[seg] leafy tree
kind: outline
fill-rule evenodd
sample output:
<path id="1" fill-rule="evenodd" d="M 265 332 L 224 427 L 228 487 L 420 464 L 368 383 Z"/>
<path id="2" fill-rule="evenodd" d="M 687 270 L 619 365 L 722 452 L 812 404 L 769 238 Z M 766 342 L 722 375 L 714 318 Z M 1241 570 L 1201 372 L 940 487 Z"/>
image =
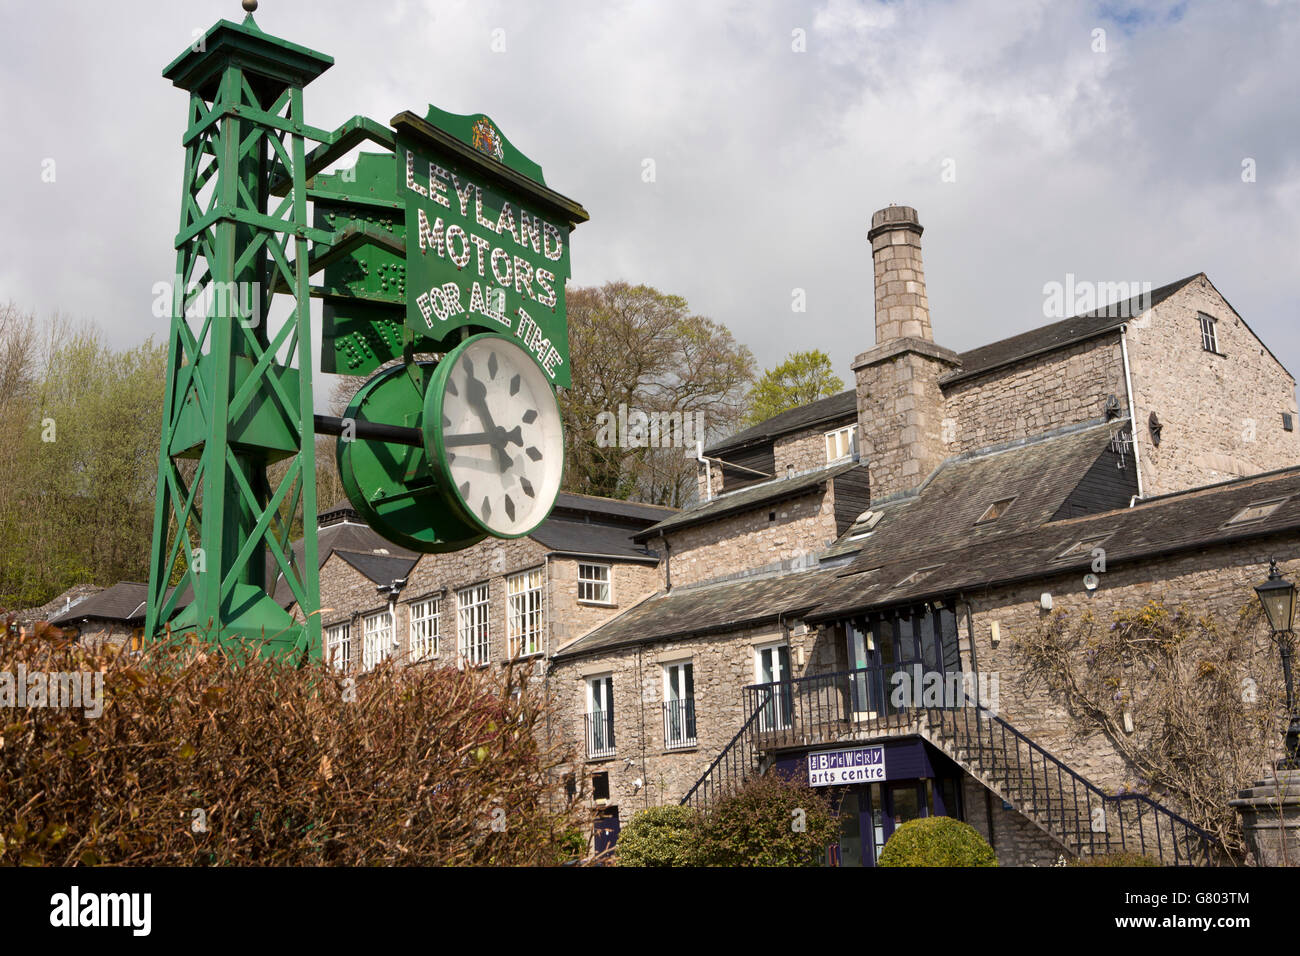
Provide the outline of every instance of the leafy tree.
<path id="1" fill-rule="evenodd" d="M 750 406 L 743 423 L 748 426 L 764 421 L 782 412 L 835 394 L 844 390 L 844 383 L 834 372 L 829 356 L 820 350 L 793 352 L 782 363 L 764 372 L 747 397 Z"/>
<path id="2" fill-rule="evenodd" d="M 13 466 L 0 486 L 0 531 L 6 546 L 0 550 L 0 606 L 22 607 L 40 604 L 75 583 L 87 581 L 108 585 L 124 578 L 141 580 L 147 572 L 155 493 L 157 459 L 166 349 L 150 340 L 134 348 L 120 351 L 107 346 L 95 325 L 73 323 L 57 316 L 40 325 L 11 305 L 0 309 L 0 383 L 0 452 Z"/>
<path id="3" fill-rule="evenodd" d="M 722 324 L 690 312 L 686 300 L 648 286 L 617 281 L 595 288 L 570 289 L 567 298 L 573 387 L 561 392 L 560 403 L 565 425 L 566 459 L 565 489 L 575 492 L 679 506 L 690 500 L 696 489 L 695 440 L 707 441 L 733 430 L 744 410 L 744 391 L 753 379 L 753 356 Z M 671 427 L 656 428 L 645 422 L 682 423 L 682 437 L 690 437 L 690 447 L 662 447 L 677 436 Z M 693 434 L 698 420 L 702 420 L 704 434 Z M 692 434 L 685 435 L 689 421 Z"/>

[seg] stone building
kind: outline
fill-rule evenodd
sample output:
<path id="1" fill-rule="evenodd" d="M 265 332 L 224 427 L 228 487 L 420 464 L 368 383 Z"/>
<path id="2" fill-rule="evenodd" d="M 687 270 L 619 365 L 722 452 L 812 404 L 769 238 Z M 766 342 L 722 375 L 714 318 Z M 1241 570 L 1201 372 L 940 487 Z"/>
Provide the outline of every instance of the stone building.
<path id="1" fill-rule="evenodd" d="M 1251 602 L 1273 556 L 1291 576 L 1300 571 L 1300 470 L 1297 466 L 1295 381 L 1203 273 L 959 354 L 933 342 L 915 210 L 894 205 L 875 214 L 870 233 L 875 270 L 875 344 L 855 358 L 856 388 L 777 416 L 706 449 L 698 503 L 635 534 L 662 554 L 662 576 L 655 594 L 553 652 L 550 691 L 574 746 L 582 748 L 581 773 L 609 825 L 646 806 L 683 801 L 700 806 L 742 778 L 777 766 L 831 787 L 846 830 L 831 859 L 869 865 L 896 825 L 918 815 L 944 813 L 965 819 L 988 836 L 1004 865 L 1139 846 L 1166 860 L 1204 859 L 1207 844 L 1194 826 L 1142 788 L 1113 739 L 1079 733 L 1063 703 L 1026 678 L 1019 640 L 1062 610 L 1102 617 L 1158 599 L 1228 616 Z M 981 701 L 931 706 L 918 686 L 968 687 Z M 1268 634 L 1259 630 L 1253 679 L 1268 680 Z M 899 675 L 917 678 L 918 696 L 898 704 Z"/>
<path id="2" fill-rule="evenodd" d="M 337 668 L 359 675 L 389 656 L 405 662 L 437 660 L 455 664 L 497 665 L 531 659 L 542 677 L 549 651 L 598 625 L 656 590 L 659 579 L 657 553 L 632 539 L 637 532 L 676 512 L 669 508 L 562 493 L 548 518 L 529 535 L 514 540 L 487 539 L 469 548 L 446 554 L 416 554 L 387 541 L 363 523 L 346 501 L 321 514 L 318 540 L 322 604 L 322 626 L 327 657 Z M 298 612 L 282 579 L 276 592 L 283 604 Z"/>

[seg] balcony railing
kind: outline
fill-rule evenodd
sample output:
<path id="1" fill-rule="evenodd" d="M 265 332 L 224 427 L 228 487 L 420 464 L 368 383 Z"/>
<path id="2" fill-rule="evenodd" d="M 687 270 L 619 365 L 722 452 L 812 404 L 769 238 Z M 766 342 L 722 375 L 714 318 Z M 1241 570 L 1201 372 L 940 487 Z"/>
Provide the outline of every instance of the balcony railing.
<path id="1" fill-rule="evenodd" d="M 673 749 L 695 747 L 697 743 L 696 732 L 695 706 L 693 696 L 674 700 L 665 701 L 663 705 L 664 740 L 666 749 Z"/>
<path id="2" fill-rule="evenodd" d="M 916 674 L 914 662 L 811 676 L 788 681 L 752 685 L 744 688 L 746 714 L 758 715 L 757 729 L 761 743 L 766 749 L 843 739 L 862 725 L 869 724 L 873 730 L 909 727 L 921 704 L 907 691 L 916 680 L 897 686 L 893 675 L 904 672 L 911 680 Z"/>
<path id="3" fill-rule="evenodd" d="M 614 756 L 616 751 L 614 735 L 613 710 L 588 712 L 584 717 L 586 733 L 587 753 L 589 759 L 605 758 Z"/>

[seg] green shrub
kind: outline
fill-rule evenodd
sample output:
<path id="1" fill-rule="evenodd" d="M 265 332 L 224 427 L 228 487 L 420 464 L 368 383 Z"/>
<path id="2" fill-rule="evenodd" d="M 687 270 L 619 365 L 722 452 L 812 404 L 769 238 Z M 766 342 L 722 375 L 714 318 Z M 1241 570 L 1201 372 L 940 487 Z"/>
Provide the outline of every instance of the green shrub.
<path id="1" fill-rule="evenodd" d="M 700 824 L 698 813 L 691 807 L 673 805 L 650 808 L 637 812 L 619 834 L 617 845 L 616 866 L 662 867 L 695 865 Z"/>
<path id="2" fill-rule="evenodd" d="M 824 862 L 827 847 L 839 837 L 839 821 L 832 813 L 826 796 L 797 778 L 772 773 L 746 781 L 740 790 L 721 799 L 709 809 L 701 828 L 697 859 L 702 866 L 818 866 Z"/>
<path id="3" fill-rule="evenodd" d="M 879 857 L 879 865 L 889 867 L 916 867 L 997 866 L 997 860 L 993 850 L 980 834 L 970 826 L 950 817 L 934 816 L 909 821 L 897 829 L 887 842 Z"/>
<path id="4" fill-rule="evenodd" d="M 1082 857 L 1072 861 L 1070 866 L 1097 867 L 1157 867 L 1161 865 L 1159 861 L 1149 856 L 1130 851 L 1118 851 L 1111 853 L 1089 857 Z"/>

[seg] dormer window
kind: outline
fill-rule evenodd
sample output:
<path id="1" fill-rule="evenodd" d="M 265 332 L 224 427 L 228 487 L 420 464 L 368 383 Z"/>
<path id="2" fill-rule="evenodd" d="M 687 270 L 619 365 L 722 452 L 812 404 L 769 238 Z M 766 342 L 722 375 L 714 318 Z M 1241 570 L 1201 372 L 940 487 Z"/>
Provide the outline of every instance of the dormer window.
<path id="1" fill-rule="evenodd" d="M 997 500 L 988 506 L 976 523 L 979 524 L 990 523 L 1000 518 L 1006 511 L 1015 499 L 1015 495 L 1007 498 Z"/>
<path id="2" fill-rule="evenodd" d="M 856 443 L 856 424 L 825 433 L 826 453 L 828 463 L 839 461 L 852 456 Z"/>
<path id="3" fill-rule="evenodd" d="M 1201 330 L 1203 350 L 1220 355 L 1217 343 L 1216 322 L 1214 318 L 1203 313 L 1198 314 Z"/>

